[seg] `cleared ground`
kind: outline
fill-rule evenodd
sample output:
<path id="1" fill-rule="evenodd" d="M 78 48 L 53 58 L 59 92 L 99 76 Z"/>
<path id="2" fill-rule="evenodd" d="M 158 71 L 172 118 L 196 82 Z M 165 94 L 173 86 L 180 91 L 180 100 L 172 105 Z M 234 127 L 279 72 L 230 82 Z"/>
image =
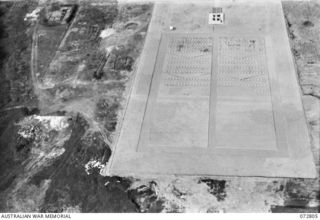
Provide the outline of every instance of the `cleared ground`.
<path id="1" fill-rule="evenodd" d="M 315 177 L 316 173 L 310 149 L 310 142 L 303 109 L 301 103 L 301 95 L 297 82 L 280 0 L 261 4 L 253 1 L 244 1 L 207 3 L 203 0 L 200 4 L 186 3 L 158 3 L 155 8 L 144 49 L 123 124 L 111 163 L 106 172 L 121 175 L 179 174 L 194 175 L 224 175 L 280 177 Z M 207 17 L 212 7 L 222 7 L 226 18 L 225 24 L 217 26 L 207 25 Z M 176 30 L 168 33 L 170 25 L 174 25 Z"/>

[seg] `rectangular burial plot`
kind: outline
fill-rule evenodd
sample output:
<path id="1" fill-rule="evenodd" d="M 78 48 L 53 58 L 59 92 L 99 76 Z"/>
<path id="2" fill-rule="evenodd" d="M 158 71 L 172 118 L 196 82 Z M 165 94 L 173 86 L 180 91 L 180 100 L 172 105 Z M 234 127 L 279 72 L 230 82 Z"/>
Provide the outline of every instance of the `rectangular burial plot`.
<path id="1" fill-rule="evenodd" d="M 277 103 L 272 103 L 272 96 L 268 70 L 266 61 L 265 44 L 263 37 L 251 37 L 217 37 L 218 44 L 215 53 L 217 59 L 216 64 L 216 80 L 212 82 L 211 113 L 211 120 L 210 142 L 212 147 L 222 149 L 237 149 L 245 150 L 249 149 L 258 150 L 268 150 L 277 151 L 277 132 L 274 119 L 273 104 L 277 106 Z M 279 130 L 284 129 L 279 125 Z M 286 145 L 282 147 L 286 150 Z"/>
<path id="2" fill-rule="evenodd" d="M 163 34 L 148 100 L 139 138 L 138 151 L 143 152 L 151 151 L 158 152 L 187 152 L 200 151 L 214 155 L 225 150 L 226 155 L 232 149 L 254 155 L 263 153 L 276 155 L 280 153 L 285 153 L 287 148 L 284 134 L 279 131 L 284 128 L 281 123 L 275 123 L 275 114 L 272 107 L 279 104 L 273 102 L 267 67 L 264 38 L 254 37 L 215 37 L 202 34 Z"/>
<path id="3" fill-rule="evenodd" d="M 239 33 L 237 25 L 230 25 L 230 29 L 222 28 L 210 33 L 149 33 L 139 67 L 125 116 L 113 154 L 106 172 L 112 175 L 166 175 L 170 174 L 191 175 L 220 175 L 243 176 L 288 177 L 303 177 L 310 178 L 316 175 L 305 118 L 291 54 L 286 33 L 280 5 L 278 3 L 270 6 L 275 12 L 270 12 L 271 17 L 282 22 L 274 24 L 275 30 L 265 35 L 261 33 L 253 34 L 249 24 L 243 26 L 243 32 Z"/>
<path id="4" fill-rule="evenodd" d="M 158 57 L 158 61 L 156 67 L 142 127 L 138 147 L 138 151 L 149 151 L 156 150 L 167 151 L 178 150 L 174 148 L 190 149 L 199 148 L 207 148 L 208 140 L 209 105 L 211 72 L 212 66 L 212 47 L 213 41 L 211 37 L 193 35 L 189 36 L 177 35 L 163 35 Z"/>

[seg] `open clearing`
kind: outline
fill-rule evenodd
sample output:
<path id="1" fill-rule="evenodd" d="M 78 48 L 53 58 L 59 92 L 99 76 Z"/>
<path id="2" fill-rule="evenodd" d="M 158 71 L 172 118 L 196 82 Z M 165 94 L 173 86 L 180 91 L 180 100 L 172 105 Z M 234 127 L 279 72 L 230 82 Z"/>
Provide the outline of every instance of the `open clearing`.
<path id="1" fill-rule="evenodd" d="M 128 176 L 180 174 L 187 175 L 215 175 L 314 178 L 316 173 L 310 146 L 309 134 L 301 101 L 300 89 L 297 82 L 294 64 L 289 44 L 281 3 L 277 0 L 260 3 L 252 1 L 238 0 L 209 3 L 202 1 L 198 3 L 157 3 L 155 7 L 137 72 L 136 78 L 118 139 L 116 143 L 111 162 L 105 171 L 110 174 Z M 208 24 L 208 15 L 212 7 L 222 7 L 226 19 L 224 24 L 212 26 Z M 171 24 L 175 27 L 175 31 L 168 31 Z"/>

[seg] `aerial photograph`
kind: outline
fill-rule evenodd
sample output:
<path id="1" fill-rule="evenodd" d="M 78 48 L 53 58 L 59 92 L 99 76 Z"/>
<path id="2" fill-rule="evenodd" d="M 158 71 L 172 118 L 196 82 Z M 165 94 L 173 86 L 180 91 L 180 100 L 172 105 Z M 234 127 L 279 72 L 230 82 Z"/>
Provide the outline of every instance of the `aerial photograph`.
<path id="1" fill-rule="evenodd" d="M 60 0 L 0 0 L 0 219 L 38 218 L 24 213 L 41 213 L 40 219 L 72 218 L 73 213 L 214 213 L 210 218 L 230 213 L 258 213 L 262 214 L 295 213 L 294 219 L 318 219 L 320 210 L 320 0 Z"/>

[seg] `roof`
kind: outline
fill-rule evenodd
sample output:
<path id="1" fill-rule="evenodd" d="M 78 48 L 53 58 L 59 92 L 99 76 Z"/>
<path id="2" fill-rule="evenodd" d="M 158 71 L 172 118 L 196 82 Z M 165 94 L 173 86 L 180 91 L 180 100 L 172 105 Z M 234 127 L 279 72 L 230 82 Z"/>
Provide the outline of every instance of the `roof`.
<path id="1" fill-rule="evenodd" d="M 213 7 L 212 9 L 212 13 L 222 13 L 222 8 L 220 7 Z"/>

